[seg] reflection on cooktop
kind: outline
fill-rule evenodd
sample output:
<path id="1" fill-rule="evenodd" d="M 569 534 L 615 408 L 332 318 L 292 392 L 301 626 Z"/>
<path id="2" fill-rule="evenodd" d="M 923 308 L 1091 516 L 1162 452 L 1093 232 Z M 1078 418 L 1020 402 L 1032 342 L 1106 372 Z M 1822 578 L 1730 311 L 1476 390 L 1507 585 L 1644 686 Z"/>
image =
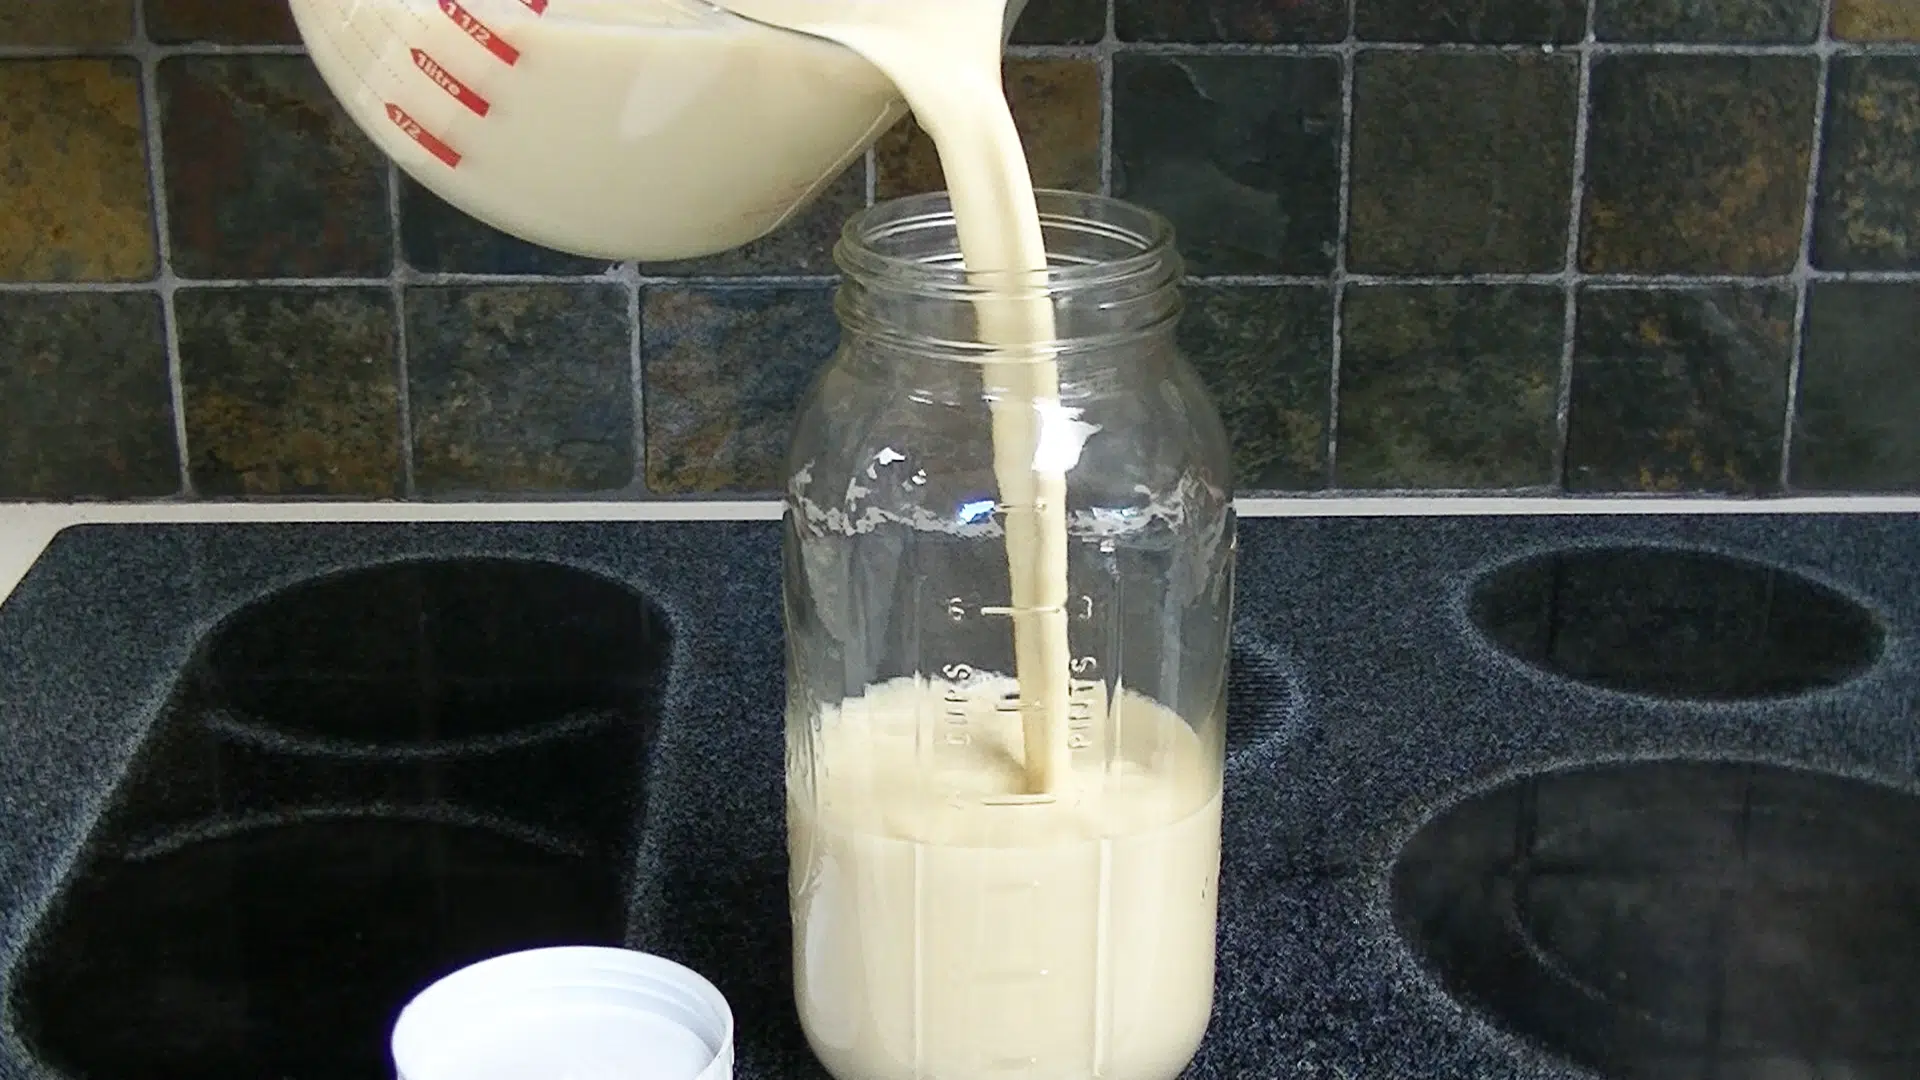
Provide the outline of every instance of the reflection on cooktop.
<path id="1" fill-rule="evenodd" d="M 477 826 L 425 821 L 362 819 L 268 826 L 189 843 L 90 874 L 75 887 L 45 932 L 45 951 L 17 986 L 23 1027 L 38 1054 L 77 1078 L 376 1078 L 390 1070 L 384 1036 L 405 998 L 447 970 L 500 952 L 542 944 L 619 943 L 625 918 L 622 891 L 610 866 Z"/>
<path id="2" fill-rule="evenodd" d="M 1539 1044 L 1619 1080 L 1907 1080 L 1920 1075 L 1920 798 L 1848 779 L 1758 765 L 1669 763 L 1611 765 L 1534 775 L 1471 799 L 1429 821 L 1410 841 L 1395 866 L 1392 885 L 1396 922 L 1448 989 Z"/>
<path id="3" fill-rule="evenodd" d="M 1567 550 L 1516 562 L 1489 575 L 1475 590 L 1471 603 L 1472 620 L 1496 644 L 1520 660 L 1557 674 L 1614 690 L 1666 697 L 1729 700 L 1783 695 L 1837 685 L 1871 665 L 1882 650 L 1884 631 L 1874 614 L 1841 593 L 1802 576 L 1768 566 L 1706 552 L 1649 548 Z"/>
<path id="4" fill-rule="evenodd" d="M 619 944 L 626 928 L 627 870 L 645 804 L 641 781 L 670 643 L 665 620 L 645 599 L 618 585 L 565 567 L 487 559 L 389 565 L 294 586 L 234 614 L 204 640 L 31 943 L 11 991 L 22 1034 L 37 1057 L 76 1080 L 363 1080 L 390 1074 L 385 1040 L 395 1013 L 414 992 L 446 971 L 502 951 L 561 943 Z"/>
<path id="5" fill-rule="evenodd" d="M 665 632 L 651 607 L 617 585 L 572 569 L 546 564 L 485 559 L 387 565 L 295 585 L 226 619 L 207 641 L 188 693 L 237 727 L 251 727 L 261 739 L 304 740 L 338 753 L 404 753 L 511 741 L 547 723 L 586 711 L 629 706 L 663 660 Z"/>

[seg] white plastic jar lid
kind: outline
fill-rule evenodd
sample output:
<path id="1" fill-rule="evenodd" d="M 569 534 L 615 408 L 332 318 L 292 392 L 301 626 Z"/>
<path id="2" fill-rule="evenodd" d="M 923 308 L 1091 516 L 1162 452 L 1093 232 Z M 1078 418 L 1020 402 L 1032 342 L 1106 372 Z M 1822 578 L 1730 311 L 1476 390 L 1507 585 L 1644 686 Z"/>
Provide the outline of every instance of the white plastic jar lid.
<path id="1" fill-rule="evenodd" d="M 568 946 L 505 954 L 460 969 L 427 987 L 402 1010 L 392 1031 L 391 1048 L 399 1080 L 525 1080 L 528 1076 L 586 1080 L 732 1080 L 734 1019 L 725 998 L 706 978 L 681 965 L 654 955 L 616 948 Z"/>

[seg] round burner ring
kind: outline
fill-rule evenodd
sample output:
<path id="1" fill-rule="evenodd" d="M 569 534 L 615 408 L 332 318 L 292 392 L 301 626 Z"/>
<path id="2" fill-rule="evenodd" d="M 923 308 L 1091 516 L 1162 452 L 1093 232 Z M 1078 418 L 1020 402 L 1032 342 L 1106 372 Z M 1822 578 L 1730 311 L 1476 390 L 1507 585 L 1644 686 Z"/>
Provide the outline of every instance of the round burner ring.
<path id="1" fill-rule="evenodd" d="M 1920 797 L 1865 782 L 1768 765 L 1650 762 L 1589 767 L 1530 775 L 1476 796 L 1431 819 L 1404 847 L 1392 873 L 1393 911 L 1398 930 L 1447 989 L 1511 1030 L 1567 1057 L 1620 1080 L 1715 1075 L 1721 1080 L 1767 1077 L 1785 1061 L 1823 1068 L 1855 1067 L 1865 1076 L 1920 1075 Z"/>
<path id="2" fill-rule="evenodd" d="M 1876 613 L 1832 587 L 1786 569 L 1706 551 L 1648 546 L 1618 546 L 1561 550 L 1524 558 L 1495 569 L 1476 583 L 1468 599 L 1469 620 L 1497 648 L 1535 669 L 1604 689 L 1664 698 L 1727 701 L 1785 697 L 1838 686 L 1871 668 L 1884 650 L 1886 631 Z"/>

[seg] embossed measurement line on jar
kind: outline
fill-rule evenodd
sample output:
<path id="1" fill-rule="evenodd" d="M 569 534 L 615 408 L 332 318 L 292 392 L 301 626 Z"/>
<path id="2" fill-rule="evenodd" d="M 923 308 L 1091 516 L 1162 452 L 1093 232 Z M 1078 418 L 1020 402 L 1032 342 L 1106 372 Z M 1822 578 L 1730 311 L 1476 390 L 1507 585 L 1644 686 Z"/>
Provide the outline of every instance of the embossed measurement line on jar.
<path id="1" fill-rule="evenodd" d="M 1072 656 L 1068 662 L 1068 750 L 1085 751 L 1094 747 L 1093 728 L 1105 712 L 1101 707 L 1104 670 L 1099 658 L 1089 652 Z M 977 697 L 965 688 L 984 674 L 972 663 L 956 662 L 942 665 L 939 671 L 948 685 L 942 696 L 941 740 L 950 746 L 966 746 L 972 742 L 971 721 Z M 954 624 L 978 617 L 1012 620 L 1024 615 L 1066 615 L 1072 622 L 1091 623 L 1097 618 L 1093 596 L 1082 594 L 1060 605 L 1020 606 L 1009 604 L 972 604 L 960 595 L 946 600 L 946 613 Z M 1045 702 L 1023 698 L 1017 684 L 996 694 L 991 708 L 999 716 L 1026 715 L 1045 710 Z"/>
<path id="2" fill-rule="evenodd" d="M 942 709 L 939 740 L 948 746 L 963 747 L 972 743 L 972 715 L 978 699 L 963 688 L 981 675 L 974 665 L 966 663 L 946 663 L 939 669 L 947 685 L 941 697 Z M 1086 749 L 1092 745 L 1091 729 L 1097 715 L 1096 702 L 1099 686 L 1096 680 L 1078 678 L 1069 680 L 1069 744 L 1072 749 Z M 993 710 L 1000 715 L 1020 714 L 1039 707 L 1039 703 L 1022 701 L 1017 688 L 1001 692 L 993 704 Z M 1021 794 L 996 800 L 997 805 L 1027 805 L 1053 802 L 1050 796 Z M 1070 661 L 1069 669 L 1077 674 L 1096 670 L 1097 662 L 1093 656 L 1083 656 Z"/>
<path id="3" fill-rule="evenodd" d="M 1081 678 L 1070 678 L 1068 684 L 1068 749 L 1077 751 L 1091 748 L 1093 744 L 1091 730 L 1096 719 L 1096 696 L 1099 690 L 1099 681 Z M 1023 714 L 1040 711 L 1045 707 L 1042 702 L 1022 700 L 1018 689 L 1004 692 L 995 704 L 995 711 L 1004 714 Z M 1069 661 L 1069 669 L 1074 675 L 1094 671 L 1097 666 L 1096 657 L 1082 656 Z"/>

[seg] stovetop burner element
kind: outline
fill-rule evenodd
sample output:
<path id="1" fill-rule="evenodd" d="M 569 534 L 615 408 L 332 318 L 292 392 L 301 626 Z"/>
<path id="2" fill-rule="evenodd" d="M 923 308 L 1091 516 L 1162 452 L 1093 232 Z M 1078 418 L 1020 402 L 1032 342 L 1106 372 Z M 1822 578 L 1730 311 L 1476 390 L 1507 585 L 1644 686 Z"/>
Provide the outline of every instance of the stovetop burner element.
<path id="1" fill-rule="evenodd" d="M 1783 1076 L 1846 1080 L 1920 1076 L 1920 880 L 1920 798 L 1865 782 L 1763 765 L 1668 763 L 1620 764 L 1533 775 L 1468 800 L 1428 822 L 1404 849 L 1392 875 L 1397 925 L 1450 990 L 1525 1037 L 1619 1080 L 1774 1080 Z"/>
<path id="2" fill-rule="evenodd" d="M 20 1031 L 39 1058 L 77 1080 L 205 1080 L 212 1077 L 347 1080 L 391 1075 L 386 1035 L 401 1005 L 435 977 L 494 954 L 544 945 L 623 943 L 635 838 L 644 818 L 643 767 L 671 642 L 664 619 L 643 597 L 615 583 L 548 562 L 480 559 L 405 562 L 319 578 L 283 589 L 232 614 L 203 639 L 66 885 L 39 926 L 11 990 Z"/>

